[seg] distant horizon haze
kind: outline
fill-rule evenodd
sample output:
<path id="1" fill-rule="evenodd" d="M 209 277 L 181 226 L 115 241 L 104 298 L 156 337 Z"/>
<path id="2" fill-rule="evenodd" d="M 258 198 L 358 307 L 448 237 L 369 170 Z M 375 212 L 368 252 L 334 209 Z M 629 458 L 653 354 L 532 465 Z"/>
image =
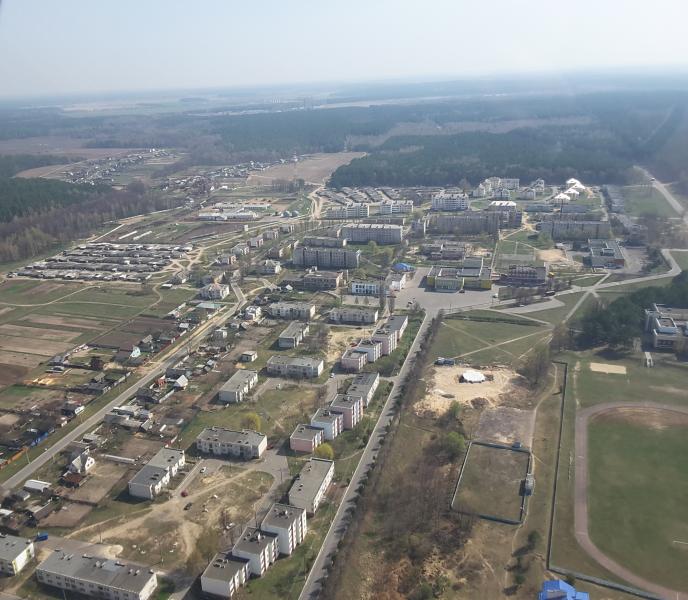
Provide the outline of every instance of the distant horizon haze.
<path id="1" fill-rule="evenodd" d="M 405 0 L 355 0 L 318 3 L 313 0 L 291 3 L 260 0 L 248 4 L 213 0 L 191 3 L 180 0 L 127 0 L 96 2 L 85 0 L 3 0 L 0 7 L 0 98 L 159 93 L 200 90 L 239 90 L 247 88 L 420 82 L 541 75 L 555 76 L 572 72 L 645 70 L 682 71 L 688 69 L 688 38 L 684 33 L 688 4 L 679 0 L 656 0 L 651 6 L 639 0 L 580 0 L 574 6 L 543 0 L 498 0 L 478 5 L 466 0 L 437 0 L 422 3 Z"/>

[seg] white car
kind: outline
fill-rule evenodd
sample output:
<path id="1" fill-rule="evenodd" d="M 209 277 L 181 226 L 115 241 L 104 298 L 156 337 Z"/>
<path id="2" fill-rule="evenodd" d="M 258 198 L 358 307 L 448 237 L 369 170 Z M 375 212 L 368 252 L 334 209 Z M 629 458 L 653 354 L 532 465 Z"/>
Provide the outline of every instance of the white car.
<path id="1" fill-rule="evenodd" d="M 201 474 L 205 473 L 207 470 L 207 466 L 206 468 L 205 466 L 201 468 L 200 471 Z"/>

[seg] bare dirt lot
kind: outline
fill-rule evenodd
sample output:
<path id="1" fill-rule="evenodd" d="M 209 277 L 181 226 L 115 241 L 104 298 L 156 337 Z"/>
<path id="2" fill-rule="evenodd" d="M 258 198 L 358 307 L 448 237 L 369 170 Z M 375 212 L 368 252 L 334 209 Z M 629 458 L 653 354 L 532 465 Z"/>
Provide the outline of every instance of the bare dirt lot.
<path id="1" fill-rule="evenodd" d="M 30 337 L 45 340 L 64 342 L 70 342 L 82 335 L 78 332 L 73 332 L 61 330 L 54 330 L 45 328 L 27 327 L 9 324 L 0 325 L 0 334 L 18 337 Z"/>
<path id="2" fill-rule="evenodd" d="M 87 479 L 80 488 L 76 489 L 68 494 L 67 497 L 72 500 L 97 503 L 107 496 L 112 488 L 116 486 L 123 476 L 133 473 L 136 469 L 128 466 L 103 459 L 98 459 Z"/>
<path id="3" fill-rule="evenodd" d="M 18 382 L 28 373 L 29 369 L 28 367 L 14 364 L 0 363 L 0 388 Z"/>
<path id="4" fill-rule="evenodd" d="M 339 360 L 343 351 L 353 343 L 363 338 L 369 337 L 374 332 L 373 328 L 347 328 L 331 327 L 328 342 L 326 354 L 326 362 L 333 363 Z"/>
<path id="5" fill-rule="evenodd" d="M 83 318 L 40 315 L 32 314 L 21 320 L 33 323 L 60 326 L 70 327 L 82 329 L 97 330 L 103 330 L 105 327 L 102 322 L 96 319 L 93 319 L 82 317 Z"/>
<path id="6" fill-rule="evenodd" d="M 0 349 L 0 364 L 8 364 L 15 367 L 19 367 L 28 370 L 36 366 L 41 362 L 42 358 L 41 356 L 33 354 L 29 354 L 4 350 Z"/>
<path id="7" fill-rule="evenodd" d="M 625 365 L 618 365 L 603 363 L 590 363 L 590 370 L 594 372 L 608 374 L 618 374 L 625 375 L 627 372 Z"/>
<path id="8" fill-rule="evenodd" d="M 19 337 L 3 335 L 0 334 L 0 349 L 5 351 L 39 355 L 40 356 L 51 356 L 65 351 L 71 348 L 71 344 L 62 342 L 52 341 L 41 339 L 33 339 L 26 337 Z"/>
<path id="9" fill-rule="evenodd" d="M 438 416 L 445 413 L 452 401 L 456 400 L 463 406 L 468 406 L 474 408 L 495 408 L 507 403 L 512 405 L 522 398 L 526 398 L 528 391 L 524 379 L 511 369 L 506 367 L 495 367 L 480 371 L 487 377 L 487 381 L 480 383 L 459 383 L 459 377 L 468 367 L 458 365 L 449 367 L 435 367 L 432 373 L 433 383 L 427 396 L 414 407 L 417 414 L 421 414 L 429 412 Z"/>
<path id="10" fill-rule="evenodd" d="M 291 162 L 271 167 L 260 173 L 250 175 L 247 184 L 252 185 L 263 185 L 270 184 L 274 180 L 281 180 L 304 179 L 307 183 L 324 184 L 326 180 L 337 168 L 365 155 L 361 152 L 342 152 L 338 153 L 314 154 L 295 163 Z"/>
<path id="11" fill-rule="evenodd" d="M 50 527 L 71 528 L 77 525 L 94 507 L 88 505 L 68 502 L 63 504 L 61 509 L 50 514 L 48 517 L 41 521 L 41 526 L 46 527 Z"/>
<path id="12" fill-rule="evenodd" d="M 127 437 L 127 440 L 122 448 L 118 450 L 117 455 L 128 458 L 146 457 L 151 458 L 163 445 L 163 443 L 150 440 L 133 435 Z"/>
<path id="13" fill-rule="evenodd" d="M 527 447 L 531 447 L 532 443 L 534 424 L 534 411 L 508 407 L 499 407 L 495 408 L 486 408 L 480 416 L 479 423 L 476 433 L 476 439 L 492 441 L 507 444 L 515 442 L 520 442 Z"/>

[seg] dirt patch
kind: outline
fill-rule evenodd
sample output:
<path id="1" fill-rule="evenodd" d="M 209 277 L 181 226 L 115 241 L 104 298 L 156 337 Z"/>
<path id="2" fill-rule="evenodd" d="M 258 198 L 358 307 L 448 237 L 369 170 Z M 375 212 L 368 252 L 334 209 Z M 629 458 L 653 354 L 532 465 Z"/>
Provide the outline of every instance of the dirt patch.
<path id="1" fill-rule="evenodd" d="M 271 167 L 260 173 L 250 175 L 247 181 L 248 185 L 270 184 L 274 180 L 282 180 L 303 179 L 307 182 L 318 184 L 324 184 L 326 179 L 340 166 L 347 164 L 356 158 L 362 157 L 366 153 L 358 152 L 342 152 L 336 153 L 315 154 L 296 163 L 292 162 Z"/>
<path id="2" fill-rule="evenodd" d="M 331 327 L 330 329 L 326 354 L 326 362 L 337 362 L 346 348 L 350 347 L 359 340 L 369 337 L 374 332 L 374 328 L 348 328 L 344 329 Z"/>
<path id="3" fill-rule="evenodd" d="M 589 367 L 591 371 L 599 373 L 610 374 L 620 374 L 625 375 L 627 372 L 626 367 L 622 365 L 617 365 L 605 363 L 590 363 Z"/>
<path id="4" fill-rule="evenodd" d="M 141 437 L 129 436 L 122 448 L 117 451 L 117 455 L 128 458 L 133 458 L 144 457 L 151 458 L 164 444 L 160 442 L 149 440 Z"/>
<path id="5" fill-rule="evenodd" d="M 69 327 L 81 329 L 102 330 L 105 328 L 102 322 L 96 319 L 78 318 L 73 318 L 54 316 L 30 315 L 21 320 L 34 323 Z"/>
<path id="6" fill-rule="evenodd" d="M 494 441 L 506 444 L 510 444 L 517 441 L 528 447 L 532 447 L 532 442 L 534 426 L 534 411 L 508 407 L 499 407 L 495 408 L 487 408 L 480 416 L 478 428 L 475 437 L 482 440 Z"/>
<path id="7" fill-rule="evenodd" d="M 524 379 L 511 369 L 504 367 L 496 367 L 480 370 L 487 378 L 486 382 L 472 384 L 466 383 L 459 383 L 459 377 L 468 367 L 458 365 L 451 367 L 436 367 L 433 371 L 433 385 L 425 398 L 413 407 L 417 414 L 429 413 L 438 416 L 443 414 L 448 409 L 451 402 L 456 400 L 463 406 L 468 406 L 472 408 L 493 408 L 501 406 L 508 402 L 510 406 L 525 398 L 529 392 Z"/>
<path id="8" fill-rule="evenodd" d="M 594 417 L 595 419 L 627 423 L 631 425 L 646 427 L 651 429 L 660 430 L 672 427 L 688 427 L 688 414 L 681 412 L 675 412 L 667 410 L 639 407 L 637 408 L 625 407 L 602 413 Z"/>
<path id="9" fill-rule="evenodd" d="M 9 413 L 4 414 L 0 415 L 0 426 L 5 427 L 11 427 L 20 420 L 20 417 L 17 415 Z"/>
<path id="10" fill-rule="evenodd" d="M 38 355 L 41 356 L 51 356 L 57 354 L 62 353 L 71 348 L 71 345 L 67 343 L 38 339 L 32 339 L 25 337 L 16 337 L 4 335 L 0 335 L 0 349 L 7 351 Z"/>
<path id="11" fill-rule="evenodd" d="M 26 366 L 6 363 L 0 363 L 0 387 L 4 387 L 21 381 L 29 370 Z"/>
<path id="12" fill-rule="evenodd" d="M 0 315 L 7 313 L 5 312 L 10 312 L 14 310 L 15 309 L 11 306 L 0 307 Z"/>
<path id="13" fill-rule="evenodd" d="M 0 326 L 0 334 L 4 334 L 17 337 L 27 337 L 39 339 L 66 342 L 71 342 L 82 334 L 78 332 L 73 332 L 31 327 L 26 327 L 18 325 L 4 324 Z"/>
<path id="14" fill-rule="evenodd" d="M 134 473 L 135 469 L 111 461 L 98 459 L 87 479 L 81 487 L 68 494 L 67 499 L 98 503 L 107 496 L 112 488 L 116 486 L 121 479 L 130 472 Z"/>
<path id="15" fill-rule="evenodd" d="M 82 521 L 85 516 L 90 513 L 93 507 L 85 504 L 69 503 L 65 503 L 60 510 L 53 512 L 45 519 L 41 521 L 41 527 L 53 527 L 70 528 L 75 526 Z"/>
<path id="16" fill-rule="evenodd" d="M 0 349 L 0 364 L 5 363 L 15 367 L 22 367 L 26 371 L 38 365 L 42 360 L 41 356 L 10 351 Z"/>

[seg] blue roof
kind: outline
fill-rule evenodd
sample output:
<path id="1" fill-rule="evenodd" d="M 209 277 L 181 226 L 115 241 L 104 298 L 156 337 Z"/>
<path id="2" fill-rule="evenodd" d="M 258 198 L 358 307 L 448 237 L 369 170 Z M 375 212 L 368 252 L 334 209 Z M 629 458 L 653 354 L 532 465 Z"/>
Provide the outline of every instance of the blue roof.
<path id="1" fill-rule="evenodd" d="M 577 591 L 574 587 L 561 580 L 552 580 L 543 582 L 542 590 L 538 596 L 538 600 L 590 600 L 589 594 L 586 592 Z"/>
<path id="2" fill-rule="evenodd" d="M 401 263 L 396 263 L 393 267 L 394 270 L 401 271 L 410 271 L 414 270 L 414 267 L 406 263 L 402 263 L 400 262 Z"/>

